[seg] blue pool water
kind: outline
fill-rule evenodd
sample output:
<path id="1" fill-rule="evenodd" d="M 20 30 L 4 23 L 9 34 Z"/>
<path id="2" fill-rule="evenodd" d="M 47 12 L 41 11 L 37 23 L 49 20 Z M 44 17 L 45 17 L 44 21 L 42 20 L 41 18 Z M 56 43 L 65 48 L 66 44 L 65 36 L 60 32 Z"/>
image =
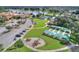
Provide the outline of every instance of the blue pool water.
<path id="1" fill-rule="evenodd" d="M 66 33 L 66 35 L 64 35 L 60 32 L 58 33 L 53 31 L 45 30 L 44 33 L 50 36 L 54 36 L 60 39 L 64 38 L 65 40 L 69 41 L 69 37 Z"/>

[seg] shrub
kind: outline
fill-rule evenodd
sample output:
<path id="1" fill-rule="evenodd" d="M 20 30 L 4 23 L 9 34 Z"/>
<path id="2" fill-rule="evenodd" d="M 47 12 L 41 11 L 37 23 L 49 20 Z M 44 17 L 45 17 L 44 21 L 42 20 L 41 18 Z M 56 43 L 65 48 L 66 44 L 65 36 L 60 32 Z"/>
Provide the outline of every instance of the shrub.
<path id="1" fill-rule="evenodd" d="M 16 48 L 20 48 L 23 47 L 23 44 L 21 40 L 20 41 L 16 41 L 18 42 L 14 45 Z"/>
<path id="2" fill-rule="evenodd" d="M 4 45 L 0 44 L 0 51 L 4 50 L 3 49 L 2 45 L 3 46 Z"/>

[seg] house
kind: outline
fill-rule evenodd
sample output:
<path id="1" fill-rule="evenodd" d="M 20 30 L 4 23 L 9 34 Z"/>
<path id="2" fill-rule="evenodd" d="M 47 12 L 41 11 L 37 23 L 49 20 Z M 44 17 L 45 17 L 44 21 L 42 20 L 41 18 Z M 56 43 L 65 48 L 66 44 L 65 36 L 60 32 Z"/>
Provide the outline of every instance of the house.
<path id="1" fill-rule="evenodd" d="M 40 20 L 44 20 L 48 19 L 48 20 L 52 18 L 49 16 L 44 16 L 40 18 L 42 19 Z"/>
<path id="2" fill-rule="evenodd" d="M 34 11 L 33 10 L 32 15 L 36 17 L 39 13 L 40 12 Z"/>
<path id="3" fill-rule="evenodd" d="M 31 13 L 33 18 L 34 17 L 40 17 L 38 16 L 45 14 L 41 11 L 33 11 Z"/>
<path id="4" fill-rule="evenodd" d="M 8 12 L 2 12 L 1 14 L 0 12 L 0 16 L 4 17 L 6 21 L 10 20 L 14 17 L 18 16 L 22 18 L 25 18 L 30 16 L 30 14 L 29 13 L 23 14 L 25 13 L 20 13 Z"/>
<path id="5" fill-rule="evenodd" d="M 58 24 L 56 23 L 60 21 L 60 18 L 56 17 L 52 17 L 52 19 L 51 17 L 48 24 L 52 25 L 53 24 Z"/>
<path id="6" fill-rule="evenodd" d="M 79 13 L 77 16 L 76 14 L 76 19 L 79 20 Z"/>

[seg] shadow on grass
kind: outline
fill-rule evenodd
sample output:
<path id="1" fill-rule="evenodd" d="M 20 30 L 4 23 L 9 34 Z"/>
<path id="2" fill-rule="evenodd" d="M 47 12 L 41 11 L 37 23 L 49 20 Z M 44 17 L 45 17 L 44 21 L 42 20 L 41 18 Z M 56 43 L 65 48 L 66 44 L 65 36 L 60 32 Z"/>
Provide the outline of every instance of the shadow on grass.
<path id="1" fill-rule="evenodd" d="M 71 45 L 68 41 L 60 40 L 58 38 L 53 36 L 49 36 L 49 35 L 43 33 L 42 35 L 47 36 L 54 39 L 54 40 L 58 40 L 60 44 L 65 45 Z"/>

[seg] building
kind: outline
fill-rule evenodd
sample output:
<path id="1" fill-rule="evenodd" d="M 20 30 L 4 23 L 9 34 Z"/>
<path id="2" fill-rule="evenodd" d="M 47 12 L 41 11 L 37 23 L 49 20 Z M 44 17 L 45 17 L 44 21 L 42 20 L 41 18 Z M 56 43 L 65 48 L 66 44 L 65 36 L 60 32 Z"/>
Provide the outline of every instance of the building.
<path id="1" fill-rule="evenodd" d="M 18 16 L 22 18 L 25 18 L 30 16 L 31 15 L 27 13 L 27 14 L 16 13 L 10 12 L 2 12 L 1 14 L 0 12 L 0 16 L 5 18 L 6 21 L 11 20 L 11 18 L 15 17 L 13 16 Z"/>
<path id="2" fill-rule="evenodd" d="M 77 16 L 76 14 L 76 19 L 79 20 L 79 13 Z"/>

